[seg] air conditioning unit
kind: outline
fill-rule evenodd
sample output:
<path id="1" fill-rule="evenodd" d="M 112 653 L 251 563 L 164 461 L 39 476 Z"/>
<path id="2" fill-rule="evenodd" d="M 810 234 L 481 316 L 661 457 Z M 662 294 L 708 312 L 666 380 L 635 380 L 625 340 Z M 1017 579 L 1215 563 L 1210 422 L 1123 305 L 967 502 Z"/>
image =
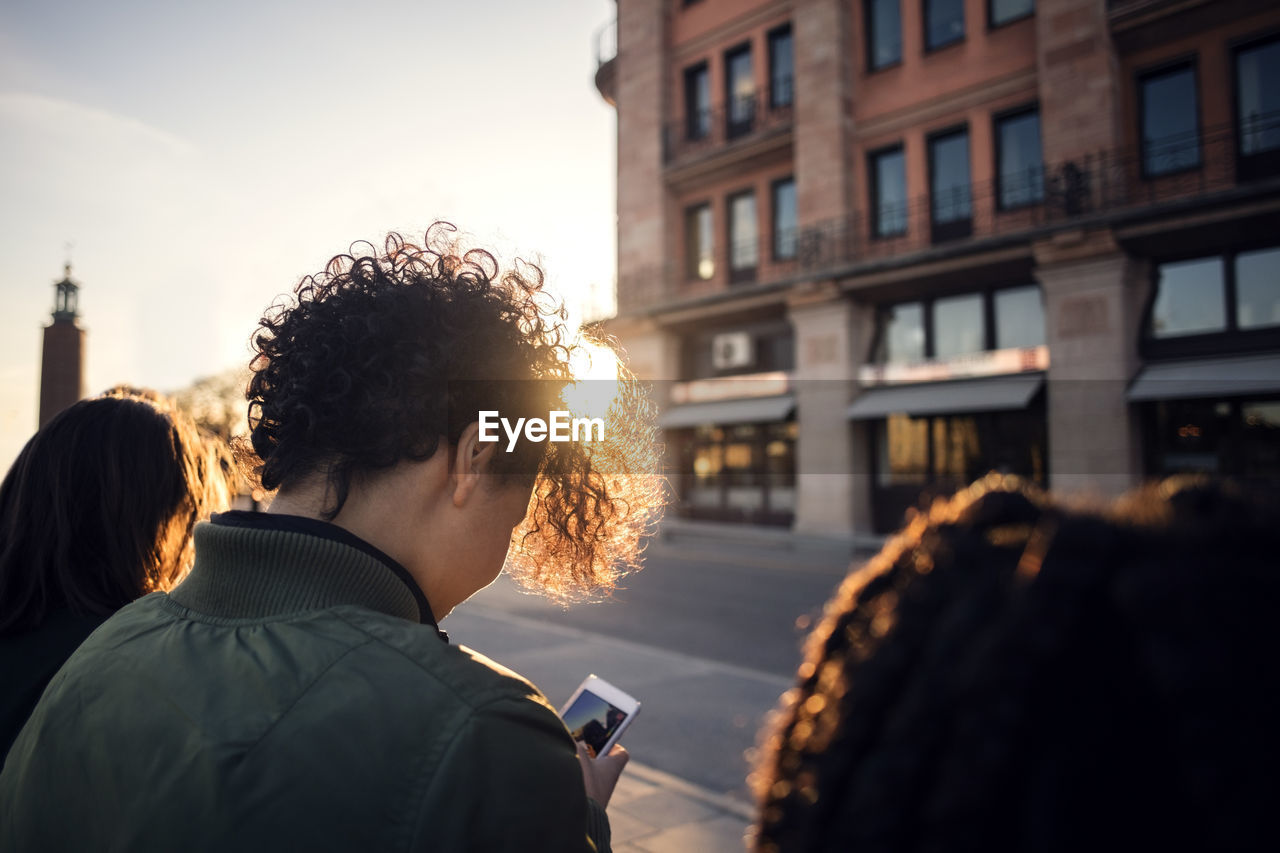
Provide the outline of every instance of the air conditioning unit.
<path id="1" fill-rule="evenodd" d="M 712 339 L 712 365 L 717 370 L 725 370 L 752 366 L 755 361 L 755 352 L 754 343 L 750 334 L 746 332 L 734 332 L 715 335 Z"/>

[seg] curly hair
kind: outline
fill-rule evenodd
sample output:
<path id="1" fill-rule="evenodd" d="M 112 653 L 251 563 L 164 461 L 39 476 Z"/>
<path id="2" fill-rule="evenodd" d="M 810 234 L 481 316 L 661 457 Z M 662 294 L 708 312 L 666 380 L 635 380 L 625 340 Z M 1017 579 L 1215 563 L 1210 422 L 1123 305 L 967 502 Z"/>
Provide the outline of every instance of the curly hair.
<path id="1" fill-rule="evenodd" d="M 1274 834 L 1268 819 L 1279 791 L 1270 757 L 1280 752 L 1275 722 L 1280 716 L 1280 695 L 1271 630 L 1280 595 L 1276 498 L 1206 481 L 1170 481 L 1144 490 L 1106 509 L 1070 510 L 1018 481 L 993 475 L 917 517 L 866 566 L 852 574 L 829 603 L 821 625 L 810 638 L 799 676 L 764 736 L 762 761 L 752 780 L 760 799 L 759 851 L 846 851 L 1161 849 L 1254 849 Z"/>
<path id="2" fill-rule="evenodd" d="M 217 438 L 203 435 L 195 424 L 157 392 L 120 386 L 95 399 L 80 401 L 57 415 L 29 440 L 0 485 L 0 634 L 39 627 L 52 609 L 66 607 L 78 613 L 108 615 L 150 591 L 171 589 L 190 565 L 192 532 L 197 521 L 230 504 L 231 454 Z"/>
<path id="3" fill-rule="evenodd" d="M 276 303 L 259 323 L 248 389 L 250 442 L 262 488 L 273 491 L 318 475 L 326 482 L 325 518 L 334 519 L 350 495 L 353 478 L 407 461 L 431 458 L 443 442 L 453 446 L 482 410 L 497 410 L 506 418 L 542 416 L 564 405 L 564 390 L 576 381 L 570 361 L 584 342 L 571 336 L 566 313 L 546 292 L 541 268 L 521 261 L 503 272 L 491 252 L 460 249 L 452 239 L 453 225 L 437 222 L 428 229 L 421 247 L 392 232 L 380 252 L 371 244 L 359 243 L 298 284 L 292 299 Z M 622 574 L 638 566 L 642 540 L 662 507 L 654 411 L 647 394 L 623 371 L 606 419 L 606 441 L 537 443 L 521 439 L 510 452 L 499 454 L 492 472 L 531 486 L 530 511 L 515 533 L 507 568 L 519 581 L 558 598 L 610 590 Z"/>

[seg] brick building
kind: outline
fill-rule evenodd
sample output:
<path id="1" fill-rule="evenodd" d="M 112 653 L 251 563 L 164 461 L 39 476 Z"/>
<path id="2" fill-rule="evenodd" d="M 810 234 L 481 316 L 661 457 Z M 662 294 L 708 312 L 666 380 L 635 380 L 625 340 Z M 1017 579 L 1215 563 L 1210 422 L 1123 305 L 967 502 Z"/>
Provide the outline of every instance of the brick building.
<path id="1" fill-rule="evenodd" d="M 1148 476 L 1190 470 L 1270 477 L 1280 476 L 1280 5 L 1257 0 L 620 0 L 595 81 L 618 115 L 618 314 L 611 324 L 641 378 L 657 380 L 678 512 L 688 517 L 792 526 L 797 531 L 854 536 L 893 529 L 909 505 L 993 469 L 1017 473 L 1056 488 L 1117 492 Z"/>

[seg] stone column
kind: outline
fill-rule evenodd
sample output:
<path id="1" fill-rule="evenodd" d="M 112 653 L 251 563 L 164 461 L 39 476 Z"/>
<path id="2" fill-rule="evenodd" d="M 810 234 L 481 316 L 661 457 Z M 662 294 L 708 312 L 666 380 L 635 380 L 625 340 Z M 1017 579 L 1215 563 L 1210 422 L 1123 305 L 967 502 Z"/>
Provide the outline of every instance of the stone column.
<path id="1" fill-rule="evenodd" d="M 653 259 L 673 257 L 670 246 L 665 245 L 662 125 L 664 116 L 665 24 L 664 0 L 630 0 L 618 4 L 617 106 L 617 255 L 618 285 L 617 302 L 620 314 L 628 314 L 662 299 L 667 271 Z"/>
<path id="2" fill-rule="evenodd" d="M 795 48 L 795 117 L 793 130 L 798 220 L 801 228 L 847 217 L 852 211 L 854 169 L 851 162 L 854 148 L 850 64 L 859 53 L 850 49 L 852 38 L 849 17 L 853 5 L 843 0 L 796 0 L 793 13 Z"/>
<path id="3" fill-rule="evenodd" d="M 796 532 L 843 537 L 871 533 L 870 474 L 866 439 L 861 426 L 850 423 L 845 413 L 855 392 L 856 369 L 867 354 L 873 332 L 873 313 L 870 308 L 839 295 L 833 285 L 806 288 L 792 298 L 788 309 L 796 340 L 795 383 L 799 432 L 797 446 L 797 497 Z"/>
<path id="4" fill-rule="evenodd" d="M 1050 487 L 1061 492 L 1086 492 L 1108 497 L 1135 486 L 1142 474 L 1141 443 L 1137 413 L 1124 394 L 1140 366 L 1138 347 L 1143 308 L 1150 291 L 1149 265 L 1124 254 L 1106 232 L 1068 232 L 1036 246 L 1037 276 L 1044 290 L 1050 365 L 1048 373 L 1048 446 Z"/>

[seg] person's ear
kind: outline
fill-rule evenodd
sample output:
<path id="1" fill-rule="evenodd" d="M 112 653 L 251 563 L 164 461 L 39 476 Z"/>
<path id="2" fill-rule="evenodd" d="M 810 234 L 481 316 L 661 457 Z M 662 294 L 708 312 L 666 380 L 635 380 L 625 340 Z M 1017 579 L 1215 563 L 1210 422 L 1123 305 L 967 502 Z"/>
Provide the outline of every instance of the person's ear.
<path id="1" fill-rule="evenodd" d="M 496 441 L 479 442 L 479 422 L 473 422 L 466 427 L 458 440 L 454 454 L 452 501 L 455 507 L 462 507 L 480 484 L 480 476 L 488 471 L 500 442 Z"/>

